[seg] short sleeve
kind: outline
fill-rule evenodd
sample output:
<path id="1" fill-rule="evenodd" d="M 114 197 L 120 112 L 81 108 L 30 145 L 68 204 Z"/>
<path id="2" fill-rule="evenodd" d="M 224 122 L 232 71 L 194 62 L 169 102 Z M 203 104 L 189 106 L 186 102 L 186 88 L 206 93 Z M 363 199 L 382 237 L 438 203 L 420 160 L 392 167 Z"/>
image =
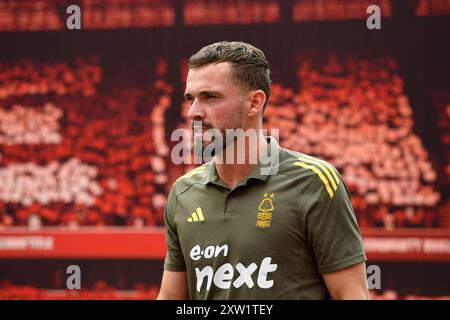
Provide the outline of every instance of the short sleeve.
<path id="1" fill-rule="evenodd" d="M 176 227 L 175 220 L 176 198 L 174 188 L 174 186 L 171 191 L 167 200 L 164 212 L 164 216 L 166 229 L 166 237 L 167 251 L 164 264 L 164 269 L 170 271 L 185 271 L 186 267 L 184 257 L 182 252 Z"/>
<path id="2" fill-rule="evenodd" d="M 306 208 L 305 208 L 307 216 L 306 224 L 308 233 L 308 243 L 313 252 L 320 274 L 333 272 L 343 269 L 366 260 L 362 239 L 355 215 L 351 203 L 351 196 L 342 178 L 336 170 L 337 181 L 335 180 L 336 189 L 330 184 L 329 188 L 334 188 L 326 190 L 323 184 L 319 181 L 316 196 L 311 198 Z"/>

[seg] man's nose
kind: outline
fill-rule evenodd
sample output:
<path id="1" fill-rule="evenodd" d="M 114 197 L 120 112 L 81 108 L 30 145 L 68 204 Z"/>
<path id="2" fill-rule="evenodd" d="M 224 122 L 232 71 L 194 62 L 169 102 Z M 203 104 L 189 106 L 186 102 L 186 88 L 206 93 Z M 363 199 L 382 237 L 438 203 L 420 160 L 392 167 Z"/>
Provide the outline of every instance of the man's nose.
<path id="1" fill-rule="evenodd" d="M 205 116 L 204 111 L 200 103 L 196 100 L 194 100 L 188 110 L 188 114 L 187 115 L 189 119 L 193 119 L 200 120 L 204 119 Z"/>

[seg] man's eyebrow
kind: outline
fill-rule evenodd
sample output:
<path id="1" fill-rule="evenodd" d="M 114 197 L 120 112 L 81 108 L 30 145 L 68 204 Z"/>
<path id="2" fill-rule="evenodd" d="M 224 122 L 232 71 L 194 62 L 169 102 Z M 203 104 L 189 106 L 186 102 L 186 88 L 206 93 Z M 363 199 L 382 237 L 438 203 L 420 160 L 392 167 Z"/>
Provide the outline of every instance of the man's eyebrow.
<path id="1" fill-rule="evenodd" d="M 209 90 L 203 90 L 205 91 L 201 91 L 200 94 L 201 95 L 217 95 L 217 96 L 221 95 L 221 93 L 217 91 Z"/>
<path id="2" fill-rule="evenodd" d="M 211 95 L 218 96 L 222 96 L 222 94 L 220 92 L 212 90 L 202 90 L 204 91 L 200 91 L 199 95 L 202 96 Z M 190 93 L 185 93 L 184 96 L 186 98 L 191 98 L 194 96 Z"/>

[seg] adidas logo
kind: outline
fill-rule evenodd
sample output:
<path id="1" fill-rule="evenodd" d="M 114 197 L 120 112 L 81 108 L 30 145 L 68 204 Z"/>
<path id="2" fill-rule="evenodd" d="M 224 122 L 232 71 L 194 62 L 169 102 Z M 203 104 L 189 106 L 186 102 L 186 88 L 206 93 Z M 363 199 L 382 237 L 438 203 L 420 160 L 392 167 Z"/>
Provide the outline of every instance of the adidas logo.
<path id="1" fill-rule="evenodd" d="M 187 220 L 187 222 L 192 222 L 205 221 L 202 211 L 202 210 L 199 206 L 191 215 Z"/>

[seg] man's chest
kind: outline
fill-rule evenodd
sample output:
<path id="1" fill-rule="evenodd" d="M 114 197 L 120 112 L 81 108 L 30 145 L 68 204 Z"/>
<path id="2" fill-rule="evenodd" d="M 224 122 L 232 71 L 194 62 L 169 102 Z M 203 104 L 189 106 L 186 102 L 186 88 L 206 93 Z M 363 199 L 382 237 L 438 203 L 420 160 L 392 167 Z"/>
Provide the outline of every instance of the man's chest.
<path id="1" fill-rule="evenodd" d="M 211 189 L 206 192 L 187 192 L 178 200 L 175 215 L 178 236 L 187 264 L 197 265 L 205 264 L 209 260 L 219 263 L 226 261 L 245 262 L 250 263 L 267 256 L 279 256 L 285 254 L 289 254 L 290 248 L 301 246 L 304 237 L 300 225 L 298 208 L 294 190 L 287 188 L 281 188 L 253 185 L 251 190 L 244 189 L 239 192 L 225 192 L 219 189 Z"/>

